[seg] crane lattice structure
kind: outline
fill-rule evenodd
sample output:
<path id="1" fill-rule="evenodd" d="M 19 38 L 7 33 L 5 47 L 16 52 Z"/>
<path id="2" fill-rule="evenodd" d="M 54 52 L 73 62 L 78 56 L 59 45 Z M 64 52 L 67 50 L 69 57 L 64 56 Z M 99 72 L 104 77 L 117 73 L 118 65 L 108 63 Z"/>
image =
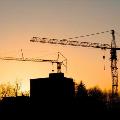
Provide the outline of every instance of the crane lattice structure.
<path id="1" fill-rule="evenodd" d="M 71 38 L 65 39 L 51 39 L 45 38 L 35 37 L 31 37 L 33 38 L 29 41 L 32 42 L 48 43 L 53 44 L 67 45 L 76 46 L 87 47 L 100 48 L 104 50 L 109 49 L 110 49 L 110 53 L 111 57 L 110 55 L 111 64 L 111 68 L 112 82 L 112 95 L 115 96 L 118 94 L 118 75 L 117 60 L 117 50 L 120 50 L 120 48 L 117 48 L 116 46 L 115 35 L 115 31 L 113 30 L 111 30 L 112 38 L 111 45 L 107 44 L 99 43 L 83 42 L 82 42 L 75 40 L 72 39 L 76 38 L 81 38 L 79 37 L 83 38 L 81 37 L 92 36 L 98 34 L 107 33 L 105 32 L 109 32 L 111 31 L 107 31 L 99 33 L 92 34 L 78 37 Z"/>
<path id="2" fill-rule="evenodd" d="M 61 69 L 62 64 L 66 69 L 67 71 L 67 60 L 59 51 L 58 54 L 57 59 L 53 60 L 46 59 L 32 58 L 25 58 L 23 55 L 23 53 L 21 49 L 22 55 L 22 57 L 21 58 L 11 57 L 0 57 L 1 60 L 9 60 L 7 61 L 11 60 L 20 61 L 25 61 L 38 62 L 50 62 L 53 64 L 51 65 L 56 64 L 57 64 L 57 73 L 61 73 L 62 72 Z M 61 55 L 64 59 L 61 61 L 59 60 L 60 56 Z M 53 69 L 52 71 L 54 71 Z"/>

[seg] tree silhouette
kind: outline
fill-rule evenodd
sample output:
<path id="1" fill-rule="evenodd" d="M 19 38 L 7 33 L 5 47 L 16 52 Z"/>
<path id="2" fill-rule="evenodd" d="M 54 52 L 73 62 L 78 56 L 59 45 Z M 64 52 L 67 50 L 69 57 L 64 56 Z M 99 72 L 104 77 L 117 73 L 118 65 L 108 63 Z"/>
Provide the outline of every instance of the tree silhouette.
<path id="1" fill-rule="evenodd" d="M 102 91 L 100 91 L 102 90 L 97 87 L 95 87 L 88 90 L 88 96 L 93 99 L 96 100 L 103 100 L 104 95 Z"/>
<path id="2" fill-rule="evenodd" d="M 100 113 L 98 112 L 103 113 L 104 113 L 104 112 L 106 109 L 105 100 L 104 102 L 105 97 L 104 99 L 105 96 L 100 88 L 96 87 L 92 88 L 91 87 L 88 91 L 88 98 L 90 111 L 93 112 Z"/>
<path id="3" fill-rule="evenodd" d="M 81 81 L 79 85 L 77 87 L 77 92 L 76 96 L 79 98 L 83 98 L 87 96 L 87 90 L 85 84 Z"/>
<path id="4" fill-rule="evenodd" d="M 86 111 L 86 108 L 87 108 L 87 90 L 85 84 L 81 81 L 80 84 L 77 86 L 77 94 L 76 94 L 76 108 L 79 109 L 80 112 Z M 79 108 L 80 108 L 80 109 Z"/>

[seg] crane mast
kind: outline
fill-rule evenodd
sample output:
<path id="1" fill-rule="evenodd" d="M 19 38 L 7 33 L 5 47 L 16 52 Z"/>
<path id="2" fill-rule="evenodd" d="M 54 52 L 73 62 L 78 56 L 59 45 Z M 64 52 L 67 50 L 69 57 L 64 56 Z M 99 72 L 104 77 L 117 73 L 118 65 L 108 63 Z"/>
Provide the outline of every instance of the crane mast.
<path id="1" fill-rule="evenodd" d="M 115 35 L 115 31 L 113 30 L 111 30 L 112 38 L 111 45 L 107 44 L 98 43 L 84 42 L 76 41 L 78 40 L 73 40 L 73 38 L 64 39 L 58 40 L 60 39 L 54 39 L 42 38 L 34 36 L 30 41 L 31 42 L 38 42 L 43 43 L 58 44 L 63 45 L 78 46 L 85 47 L 100 48 L 104 50 L 109 49 L 110 49 L 110 53 L 111 57 L 110 55 L 111 64 L 111 68 L 112 82 L 112 96 L 114 96 L 118 94 L 118 75 L 117 60 L 117 50 L 120 50 L 120 48 L 117 48 L 116 46 Z M 86 35 L 86 36 L 90 36 L 91 35 Z M 84 36 L 80 36 L 80 37 L 84 37 Z M 105 31 L 108 32 L 110 31 Z M 100 32 L 103 33 L 105 32 Z M 95 33 L 98 34 L 100 33 Z M 95 34 L 90 34 L 93 35 Z M 78 38 L 78 37 L 74 37 L 77 38 Z"/>
<path id="2" fill-rule="evenodd" d="M 111 62 L 111 67 L 112 81 L 112 92 L 113 98 L 116 94 L 117 96 L 118 90 L 118 74 L 117 61 L 117 54 L 116 49 L 117 51 L 116 47 L 115 36 L 115 31 L 113 30 L 111 30 L 112 38 L 113 38 L 111 44 L 111 48 L 110 52 L 111 56 L 110 58 Z"/>

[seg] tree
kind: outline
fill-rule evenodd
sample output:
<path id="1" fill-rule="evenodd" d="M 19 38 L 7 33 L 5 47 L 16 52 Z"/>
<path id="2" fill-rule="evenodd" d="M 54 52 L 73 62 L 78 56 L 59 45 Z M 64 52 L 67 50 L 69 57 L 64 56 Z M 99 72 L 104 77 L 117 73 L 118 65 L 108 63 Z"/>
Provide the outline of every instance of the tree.
<path id="1" fill-rule="evenodd" d="M 87 95 L 87 90 L 85 84 L 81 81 L 79 85 L 77 87 L 77 95 L 76 93 L 77 97 L 81 98 L 85 98 Z"/>
<path id="2" fill-rule="evenodd" d="M 15 96 L 13 97 L 18 96 L 29 96 L 29 91 L 22 92 L 21 90 L 21 86 L 20 83 L 16 82 L 14 83 L 16 84 L 9 84 L 11 83 L 4 84 L 0 84 L 0 99 L 2 99 L 4 97 L 10 97 Z"/>
<path id="3" fill-rule="evenodd" d="M 96 100 L 103 100 L 104 96 L 103 92 L 101 91 L 102 90 L 97 87 L 93 87 L 95 88 L 90 88 L 88 91 L 88 96 L 93 99 Z"/>
<path id="4" fill-rule="evenodd" d="M 21 86 L 19 82 L 18 84 L 17 80 L 14 87 L 14 92 L 16 97 L 17 96 L 22 92 L 20 90 Z"/>
<path id="5" fill-rule="evenodd" d="M 13 86 L 9 83 L 7 84 L 0 84 L 0 99 L 2 99 L 4 97 L 14 96 L 14 91 Z"/>

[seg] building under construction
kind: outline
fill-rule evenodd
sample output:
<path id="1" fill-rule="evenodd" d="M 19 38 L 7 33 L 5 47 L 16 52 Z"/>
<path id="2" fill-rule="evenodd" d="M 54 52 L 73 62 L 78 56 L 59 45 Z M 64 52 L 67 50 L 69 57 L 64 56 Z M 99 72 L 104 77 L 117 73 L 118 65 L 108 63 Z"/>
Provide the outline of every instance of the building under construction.
<path id="1" fill-rule="evenodd" d="M 72 107 L 73 104 L 72 104 L 74 97 L 74 84 L 73 79 L 64 77 L 64 73 L 50 73 L 48 78 L 44 78 L 30 79 L 30 92 L 31 106 L 33 110 L 39 109 L 41 111 L 46 113 L 47 112 L 51 111 L 51 110 L 57 113 L 57 114 L 61 114 L 58 111 L 62 109 L 62 112 L 64 112 L 68 110 Z"/>
<path id="2" fill-rule="evenodd" d="M 51 99 L 55 99 L 70 98 L 74 96 L 74 84 L 73 79 L 64 77 L 64 73 L 50 73 L 48 78 L 43 78 L 31 79 L 30 82 L 30 95 L 31 99 L 41 99 L 41 100 L 46 98 L 47 100 L 47 98 Z"/>

